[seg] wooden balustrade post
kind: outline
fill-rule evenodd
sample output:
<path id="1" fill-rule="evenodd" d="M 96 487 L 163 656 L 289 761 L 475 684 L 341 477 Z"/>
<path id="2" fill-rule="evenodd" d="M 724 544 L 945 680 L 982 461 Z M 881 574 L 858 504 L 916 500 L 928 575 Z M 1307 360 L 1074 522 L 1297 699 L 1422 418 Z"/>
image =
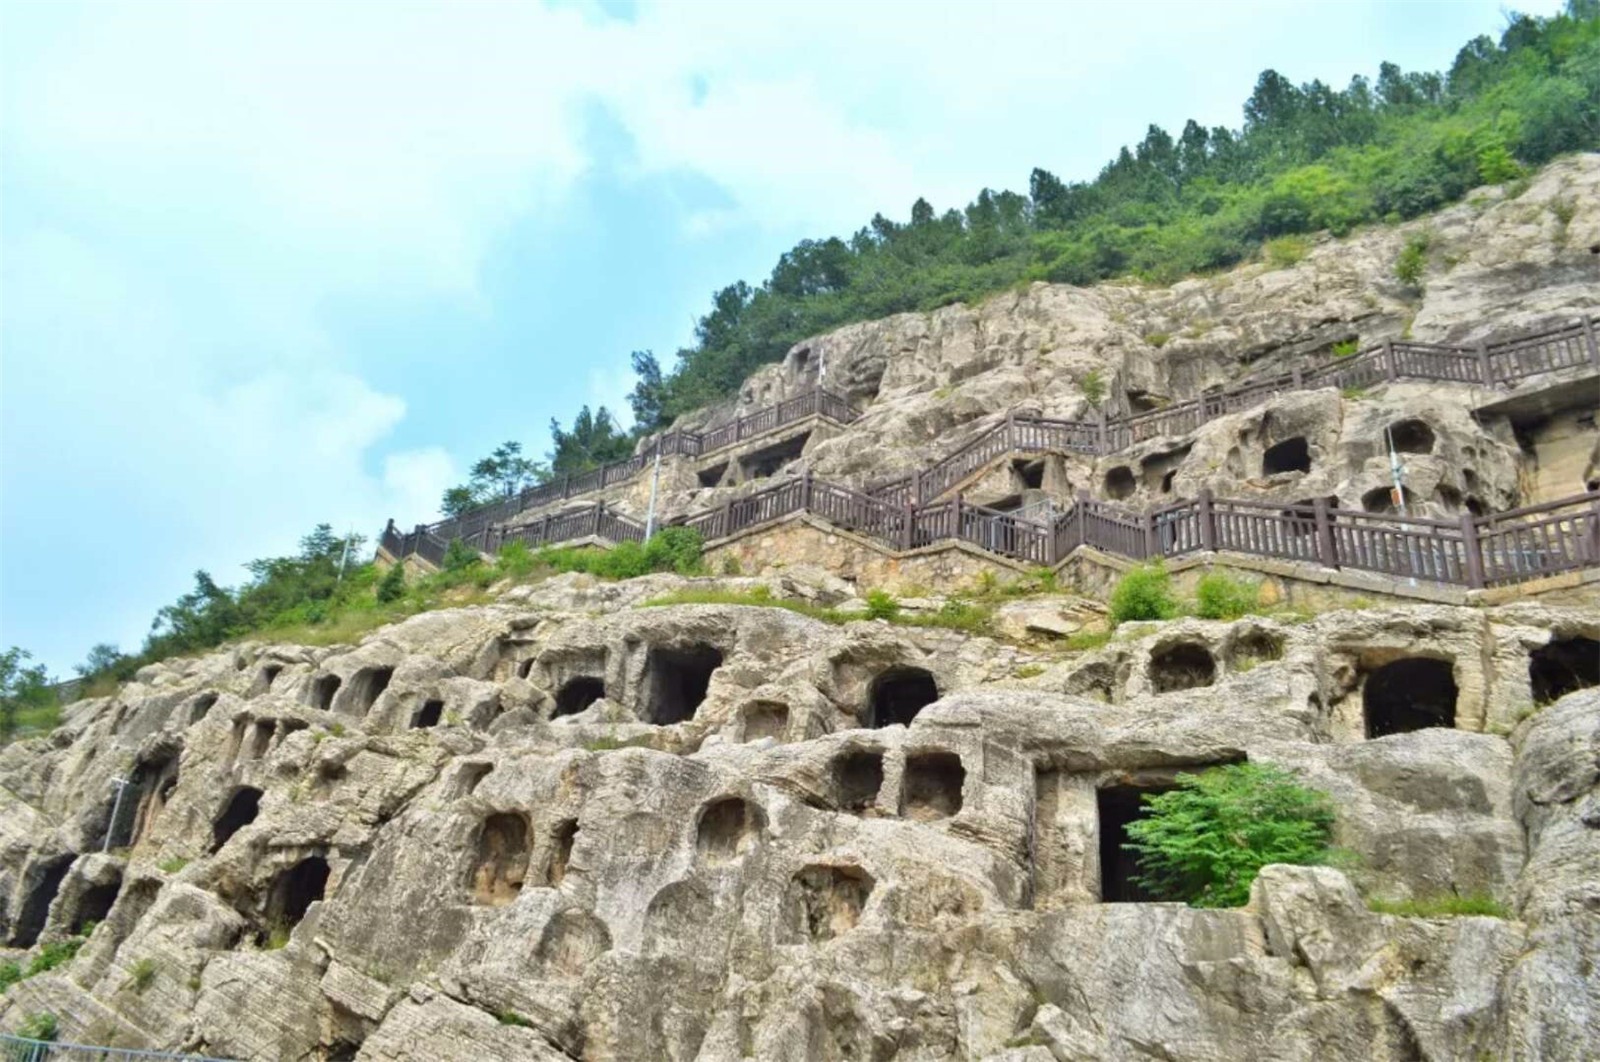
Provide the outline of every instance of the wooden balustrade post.
<path id="1" fill-rule="evenodd" d="M 1106 455 L 1112 452 L 1110 448 L 1107 436 L 1107 419 L 1104 409 L 1097 409 L 1097 455 Z"/>
<path id="2" fill-rule="evenodd" d="M 1161 556 L 1162 552 L 1157 532 L 1154 515 L 1148 508 L 1142 513 L 1141 522 L 1143 527 L 1145 550 L 1145 559 Z"/>
<path id="3" fill-rule="evenodd" d="M 1214 498 L 1210 487 L 1204 487 L 1199 492 L 1197 502 L 1197 517 L 1199 524 L 1199 534 L 1202 550 L 1213 553 L 1216 549 L 1216 538 L 1214 518 Z"/>
<path id="4" fill-rule="evenodd" d="M 902 520 L 900 538 L 900 545 L 902 550 L 911 550 L 914 540 L 914 527 L 917 511 L 916 507 L 908 502 L 902 506 Z"/>
<path id="5" fill-rule="evenodd" d="M 721 535 L 718 537 L 726 537 L 732 533 L 732 509 L 733 503 L 732 499 L 728 499 L 723 503 L 720 520 L 721 528 Z"/>
<path id="6" fill-rule="evenodd" d="M 958 492 L 953 499 L 952 512 L 953 521 L 952 532 L 952 537 L 958 540 L 962 538 L 962 495 Z"/>
<path id="7" fill-rule="evenodd" d="M 1333 531 L 1331 515 L 1326 497 L 1315 497 L 1313 503 L 1318 560 L 1324 567 L 1339 568 L 1336 544 Z"/>
<path id="8" fill-rule="evenodd" d="M 1392 340 L 1384 340 L 1383 345 L 1383 355 L 1385 374 L 1388 380 L 1393 381 L 1397 379 L 1398 374 L 1396 360 Z"/>
<path id="9" fill-rule="evenodd" d="M 596 502 L 591 514 L 591 520 L 593 529 L 591 533 L 593 537 L 599 537 L 600 531 L 600 526 L 604 511 L 604 501 Z"/>
<path id="10" fill-rule="evenodd" d="M 802 479 L 800 511 L 805 512 L 811 512 L 813 488 L 813 473 L 808 469 L 804 474 Z"/>
<path id="11" fill-rule="evenodd" d="M 1600 343 L 1597 339 L 1596 329 L 1594 319 L 1586 316 L 1582 321 L 1586 342 L 1590 357 L 1591 366 L 1596 369 L 1600 369 Z"/>
<path id="12" fill-rule="evenodd" d="M 562 495 L 563 499 L 570 497 L 571 473 L 567 473 L 564 477 L 562 491 Z"/>
<path id="13" fill-rule="evenodd" d="M 1474 516 L 1469 512 L 1462 512 L 1459 518 L 1463 547 L 1465 570 L 1464 574 L 1469 588 L 1481 588 L 1486 585 L 1481 545 Z"/>
<path id="14" fill-rule="evenodd" d="M 1481 383 L 1487 387 L 1494 386 L 1493 372 L 1487 346 L 1484 342 L 1478 342 L 1474 348 L 1478 363 L 1478 371 Z"/>

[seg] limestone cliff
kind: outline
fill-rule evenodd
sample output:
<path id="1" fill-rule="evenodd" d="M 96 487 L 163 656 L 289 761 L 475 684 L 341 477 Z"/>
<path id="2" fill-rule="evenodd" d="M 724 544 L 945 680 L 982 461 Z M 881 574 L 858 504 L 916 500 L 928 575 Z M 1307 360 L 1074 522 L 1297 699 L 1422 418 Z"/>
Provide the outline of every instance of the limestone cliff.
<path id="1" fill-rule="evenodd" d="M 896 585 L 919 616 L 985 579 L 959 552 L 910 558 L 830 526 L 714 544 L 711 576 L 604 583 L 575 574 L 495 591 L 494 604 L 425 613 L 342 647 L 245 644 L 147 667 L 113 696 L 75 703 L 56 733 L 0 748 L 0 957 L 22 965 L 81 937 L 76 957 L 13 984 L 0 999 L 0 1028 L 50 1012 L 68 1040 L 256 1059 L 878 1060 L 1585 1059 L 1600 1041 L 1600 633 L 1592 572 L 1469 598 L 1376 577 L 1324 594 L 1298 573 L 1297 613 L 1106 627 L 1101 575 L 1076 579 L 1084 597 L 1022 586 L 996 603 L 992 635 L 866 619 L 868 589 Z M 812 340 L 679 428 L 709 429 L 826 380 L 861 412 L 846 424 L 821 418 L 710 460 L 663 462 L 662 516 L 708 511 L 803 470 L 860 485 L 925 465 L 1013 410 L 1096 417 L 1084 387 L 1098 373 L 1110 412 L 1132 413 L 1387 337 L 1477 342 L 1600 308 L 1600 155 L 1553 164 L 1516 196 L 1492 188 L 1429 220 L 1316 243 L 1298 264 L 1250 267 L 1165 288 L 1036 286 L 983 303 L 851 326 Z M 1388 449 L 1404 453 L 1408 511 L 1457 521 L 1581 490 L 1597 475 L 1592 364 L 1512 390 L 1396 382 L 1369 390 L 1299 389 L 1110 454 L 998 458 L 953 488 L 976 503 L 1012 510 L 1063 503 L 1081 490 L 1138 507 L 1205 490 L 1282 506 L 1315 499 L 1384 517 L 1392 506 Z M 1342 867 L 1267 867 L 1243 909 L 1208 910 L 1146 901 L 1120 847 L 1140 799 L 1184 771 L 1243 760 L 1289 767 L 1334 800 Z M 1506 917 L 1415 918 L 1375 913 L 1370 900 L 1495 900 Z M 593 493 L 621 512 L 642 517 L 652 482 L 636 469 Z M 1420 290 L 1393 278 L 1395 257 L 1425 229 L 1429 261 Z M 652 604 L 680 589 L 753 604 Z M 555 504 L 517 513 L 512 524 L 560 518 Z"/>

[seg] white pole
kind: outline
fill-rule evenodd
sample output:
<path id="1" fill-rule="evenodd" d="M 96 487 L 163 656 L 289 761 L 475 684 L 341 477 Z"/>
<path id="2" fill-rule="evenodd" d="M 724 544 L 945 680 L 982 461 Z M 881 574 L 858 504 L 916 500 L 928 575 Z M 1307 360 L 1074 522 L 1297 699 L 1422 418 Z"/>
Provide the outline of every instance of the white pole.
<path id="1" fill-rule="evenodd" d="M 354 532 L 352 527 L 348 532 L 341 558 L 338 574 L 336 578 L 336 583 L 342 581 L 342 576 L 345 570 L 349 554 Z"/>
<path id="2" fill-rule="evenodd" d="M 647 542 L 654 534 L 661 459 L 661 440 L 658 436 L 655 449 L 654 468 L 650 494 L 645 536 Z"/>
<path id="3" fill-rule="evenodd" d="M 120 814 L 125 789 L 129 783 L 125 778 L 113 777 L 110 782 L 116 789 L 116 795 L 112 812 L 102 848 L 102 852 L 109 851 L 111 839 L 115 831 Z"/>
<path id="4" fill-rule="evenodd" d="M 1399 515 L 1403 518 L 1409 517 L 1404 488 L 1404 478 L 1405 468 L 1394 445 L 1392 437 L 1392 426 L 1384 428 L 1389 453 L 1391 477 L 1396 505 Z M 1407 541 L 1412 547 L 1410 551 L 1414 573 L 1418 566 L 1418 560 L 1415 541 L 1407 535 Z M 1414 574 L 1408 580 L 1409 585 L 1416 586 L 1416 579 Z"/>

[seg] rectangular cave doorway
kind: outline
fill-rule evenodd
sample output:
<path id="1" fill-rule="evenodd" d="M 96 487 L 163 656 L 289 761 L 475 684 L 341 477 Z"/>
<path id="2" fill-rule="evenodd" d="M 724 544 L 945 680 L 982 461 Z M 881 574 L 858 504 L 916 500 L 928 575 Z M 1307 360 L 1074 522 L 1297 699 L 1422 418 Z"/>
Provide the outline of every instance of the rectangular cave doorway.
<path id="1" fill-rule="evenodd" d="M 801 458 L 811 433 L 807 432 L 740 457 L 739 461 L 744 481 L 768 478 L 790 463 Z"/>
<path id="2" fill-rule="evenodd" d="M 1169 784 L 1119 784 L 1100 788 L 1097 792 L 1101 902 L 1108 903 L 1152 902 L 1164 899 L 1149 891 L 1136 880 L 1139 870 L 1136 856 L 1125 847 L 1129 839 L 1127 829 L 1130 824 L 1144 817 L 1147 811 L 1142 799 L 1146 795 L 1156 795 L 1175 788 Z"/>
<path id="3" fill-rule="evenodd" d="M 697 644 L 682 648 L 652 647 L 647 656 L 645 687 L 646 701 L 644 715 L 645 721 L 657 725 L 671 725 L 691 719 L 707 694 L 713 674 L 723 661 L 723 653 L 711 645 Z"/>

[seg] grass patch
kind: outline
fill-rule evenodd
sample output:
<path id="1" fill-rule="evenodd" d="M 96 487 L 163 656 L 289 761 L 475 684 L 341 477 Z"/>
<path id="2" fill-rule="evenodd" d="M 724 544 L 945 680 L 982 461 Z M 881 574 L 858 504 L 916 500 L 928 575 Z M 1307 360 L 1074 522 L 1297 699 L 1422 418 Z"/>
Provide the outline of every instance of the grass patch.
<path id="1" fill-rule="evenodd" d="M 1162 332 L 1154 332 L 1144 336 L 1145 341 L 1153 347 L 1158 349 L 1162 347 L 1169 341 L 1171 337 L 1170 333 Z"/>
<path id="2" fill-rule="evenodd" d="M 1504 904 L 1485 894 L 1443 895 L 1397 900 L 1378 898 L 1368 898 L 1367 905 L 1373 912 L 1405 917 L 1424 918 L 1479 916 L 1507 919 L 1511 916 Z"/>
<path id="3" fill-rule="evenodd" d="M 173 857 L 158 863 L 158 868 L 164 872 L 170 874 L 175 874 L 181 871 L 189 864 L 190 860 L 185 857 Z"/>
<path id="4" fill-rule="evenodd" d="M 1306 258 L 1312 245 L 1308 237 L 1300 235 L 1287 235 L 1267 240 L 1263 245 L 1263 256 L 1266 262 L 1274 268 L 1286 268 L 1297 264 Z"/>
<path id="5" fill-rule="evenodd" d="M 1350 386 L 1341 388 L 1341 397 L 1346 400 L 1351 401 L 1360 401 L 1366 398 L 1368 393 L 1365 388 Z"/>
<path id="6" fill-rule="evenodd" d="M 154 981 L 157 971 L 157 965 L 154 959 L 145 956 L 131 965 L 129 973 L 128 984 L 138 994 L 142 994 Z"/>
<path id="7" fill-rule="evenodd" d="M 1020 679 L 1027 679 L 1039 676 L 1044 673 L 1046 669 L 1042 665 L 1030 664 L 1016 668 L 1013 673 L 1014 677 Z"/>
<path id="8" fill-rule="evenodd" d="M 1330 352 L 1332 357 L 1336 359 L 1350 358 L 1359 352 L 1359 342 L 1355 339 L 1350 339 L 1333 344 Z"/>
<path id="9" fill-rule="evenodd" d="M 528 1019 L 514 1011 L 508 1010 L 497 1011 L 495 1016 L 501 1025 L 519 1027 L 531 1027 L 532 1023 Z"/>
<path id="10" fill-rule="evenodd" d="M 1080 652 L 1101 648 L 1110 642 L 1114 636 L 1111 630 L 1098 631 L 1082 630 L 1069 635 L 1063 642 L 1063 646 L 1069 651 Z"/>
<path id="11" fill-rule="evenodd" d="M 87 939 L 81 936 L 76 936 L 60 941 L 53 941 L 43 945 L 39 952 L 31 961 L 22 975 L 23 980 L 54 969 L 71 961 Z"/>
<path id="12" fill-rule="evenodd" d="M 291 936 L 291 928 L 280 923 L 272 925 L 269 930 L 263 946 L 264 950 L 271 951 L 282 950 L 289 943 Z"/>
<path id="13" fill-rule="evenodd" d="M 1202 618 L 1211 619 L 1235 619 L 1257 610 L 1260 595 L 1260 584 L 1252 581 L 1235 579 L 1220 571 L 1210 571 L 1199 580 L 1196 589 L 1196 614 Z"/>
<path id="14" fill-rule="evenodd" d="M 1179 605 L 1172 591 L 1170 575 L 1159 562 L 1137 566 L 1123 575 L 1113 588 L 1109 602 L 1113 624 L 1144 620 L 1164 620 L 1173 618 L 1179 614 Z"/>

